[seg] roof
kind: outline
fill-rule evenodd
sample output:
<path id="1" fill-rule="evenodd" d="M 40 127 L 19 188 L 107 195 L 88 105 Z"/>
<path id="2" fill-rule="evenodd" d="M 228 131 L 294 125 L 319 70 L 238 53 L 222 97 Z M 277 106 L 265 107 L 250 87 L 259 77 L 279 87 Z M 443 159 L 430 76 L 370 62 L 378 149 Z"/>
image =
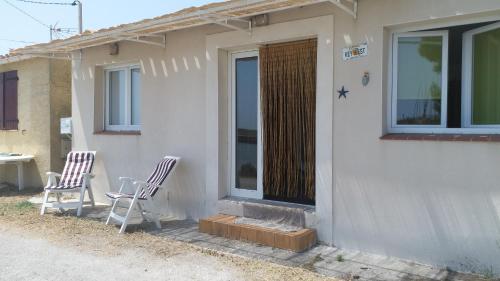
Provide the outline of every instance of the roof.
<path id="1" fill-rule="evenodd" d="M 24 55 L 20 54 L 18 55 L 12 55 L 8 54 L 6 55 L 0 55 L 0 65 L 16 62 L 33 58 L 33 56 L 31 55 Z"/>
<path id="2" fill-rule="evenodd" d="M 357 6 L 357 0 L 231 0 L 229 1 L 213 3 L 198 7 L 187 8 L 176 12 L 149 19 L 142 20 L 134 23 L 124 24 L 94 31 L 86 31 L 81 34 L 65 39 L 55 40 L 48 43 L 37 44 L 14 50 L 10 53 L 17 54 L 49 54 L 66 53 L 87 48 L 125 40 L 136 41 L 153 44 L 164 44 L 166 39 L 160 38 L 161 34 L 171 31 L 205 25 L 214 23 L 238 29 L 237 25 L 230 25 L 229 22 L 234 21 L 236 23 L 242 19 L 261 14 L 283 10 L 291 8 L 325 2 L 330 2 L 338 6 L 347 11 L 355 17 Z"/>

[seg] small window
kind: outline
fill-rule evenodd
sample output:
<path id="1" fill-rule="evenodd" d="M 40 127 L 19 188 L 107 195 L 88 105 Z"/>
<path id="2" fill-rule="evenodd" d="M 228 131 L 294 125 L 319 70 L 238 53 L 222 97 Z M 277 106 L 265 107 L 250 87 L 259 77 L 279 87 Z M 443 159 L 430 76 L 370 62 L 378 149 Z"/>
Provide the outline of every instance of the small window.
<path id="1" fill-rule="evenodd" d="M 472 30 L 464 34 L 464 75 L 463 79 L 464 83 L 464 126 L 469 127 L 481 127 L 500 128 L 500 81 L 499 77 L 500 69 L 500 23 L 497 23 Z"/>
<path id="2" fill-rule="evenodd" d="M 394 72 L 393 81 L 393 127 L 445 127 L 447 117 L 446 113 L 447 89 L 447 32 L 438 31 L 440 32 L 418 32 L 401 34 L 395 35 L 393 59 L 394 61 L 393 68 Z"/>
<path id="3" fill-rule="evenodd" d="M 500 71 L 500 22 L 485 22 L 464 25 L 444 27 L 437 29 L 392 34 L 392 82 L 390 108 L 390 133 L 489 133 L 500 134 L 500 80 L 497 75 Z"/>
<path id="4" fill-rule="evenodd" d="M 0 130 L 17 130 L 19 121 L 18 118 L 18 79 L 17 70 L 12 71 L 0 73 Z"/>
<path id="5" fill-rule="evenodd" d="M 120 67 L 105 69 L 105 76 L 106 97 L 105 106 L 105 129 L 113 131 L 139 131 L 141 122 L 141 96 L 140 92 L 141 86 L 141 72 L 139 66 L 129 66 L 127 67 Z"/>

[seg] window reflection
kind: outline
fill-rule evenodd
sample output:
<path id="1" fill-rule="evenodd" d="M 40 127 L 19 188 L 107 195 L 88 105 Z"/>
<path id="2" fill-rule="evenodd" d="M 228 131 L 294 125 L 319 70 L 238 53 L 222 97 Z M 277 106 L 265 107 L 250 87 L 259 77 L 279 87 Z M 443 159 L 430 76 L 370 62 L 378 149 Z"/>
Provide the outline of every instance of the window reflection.
<path id="1" fill-rule="evenodd" d="M 257 190 L 257 154 L 258 148 L 257 144 L 258 116 L 258 57 L 238 58 L 235 63 L 236 103 L 236 188 L 251 190 Z"/>

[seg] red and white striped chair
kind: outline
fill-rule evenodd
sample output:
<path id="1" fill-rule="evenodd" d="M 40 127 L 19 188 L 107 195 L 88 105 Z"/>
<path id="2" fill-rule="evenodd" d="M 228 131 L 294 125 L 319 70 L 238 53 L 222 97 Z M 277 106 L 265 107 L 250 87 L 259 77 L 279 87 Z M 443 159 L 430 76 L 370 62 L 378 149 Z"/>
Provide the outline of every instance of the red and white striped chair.
<path id="1" fill-rule="evenodd" d="M 105 224 L 109 224 L 111 219 L 112 218 L 121 223 L 120 234 L 124 233 L 129 221 L 132 211 L 136 205 L 144 220 L 154 222 L 158 228 L 161 228 L 158 209 L 153 200 L 154 195 L 155 195 L 164 183 L 167 178 L 179 164 L 180 158 L 172 156 L 166 156 L 159 162 L 150 176 L 146 181 L 141 181 L 126 177 L 120 177 L 121 186 L 118 192 L 107 192 L 106 196 L 112 200 L 112 208 Z M 128 209 L 125 216 L 118 215 L 115 211 L 118 204 L 121 200 L 129 202 Z M 127 191 L 132 191 L 128 193 Z"/>
<path id="2" fill-rule="evenodd" d="M 41 210 L 41 216 L 45 213 L 45 208 L 57 208 L 61 210 L 65 208 L 77 208 L 77 216 L 81 215 L 86 190 L 89 196 L 91 205 L 95 207 L 95 203 L 90 182 L 94 175 L 91 174 L 95 158 L 96 152 L 94 151 L 72 151 L 67 155 L 67 159 L 62 174 L 60 174 L 53 172 L 48 172 L 48 182 L 45 188 L 45 193 Z M 78 202 L 61 202 L 60 197 L 62 193 L 80 193 L 80 197 Z M 57 200 L 56 202 L 49 202 L 49 195 L 55 192 Z M 56 178 L 60 178 L 59 182 Z"/>

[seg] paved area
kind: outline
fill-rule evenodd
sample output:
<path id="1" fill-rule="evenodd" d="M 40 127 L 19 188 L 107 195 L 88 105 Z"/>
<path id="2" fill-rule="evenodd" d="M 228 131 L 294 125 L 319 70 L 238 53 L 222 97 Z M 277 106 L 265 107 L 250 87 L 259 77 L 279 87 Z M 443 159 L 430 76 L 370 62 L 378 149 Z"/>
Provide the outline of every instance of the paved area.
<path id="1" fill-rule="evenodd" d="M 400 259 L 344 250 L 323 245 L 319 245 L 304 253 L 299 253 L 238 241 L 231 240 L 198 232 L 198 226 L 196 222 L 189 220 L 162 220 L 162 229 L 158 230 L 150 223 L 141 223 L 140 218 L 136 218 L 128 231 L 145 230 L 152 234 L 171 238 L 177 240 L 194 244 L 209 249 L 272 262 L 284 265 L 306 268 L 324 275 L 346 279 L 371 280 L 465 280 L 461 274 L 452 276 L 447 270 Z M 83 215 L 104 222 L 108 212 L 107 206 L 93 209 L 86 209 Z"/>
<path id="2" fill-rule="evenodd" d="M 238 241 L 231 240 L 206 234 L 198 233 L 196 222 L 186 221 L 170 221 L 164 223 L 162 231 L 154 231 L 156 234 L 195 244 L 203 247 L 230 253 L 291 266 L 304 267 L 325 275 L 349 279 L 376 280 L 421 280 L 425 279 L 434 280 L 445 280 L 448 271 L 398 259 L 372 255 L 356 252 L 351 252 L 323 245 L 319 245 L 304 253 L 299 253 Z"/>

